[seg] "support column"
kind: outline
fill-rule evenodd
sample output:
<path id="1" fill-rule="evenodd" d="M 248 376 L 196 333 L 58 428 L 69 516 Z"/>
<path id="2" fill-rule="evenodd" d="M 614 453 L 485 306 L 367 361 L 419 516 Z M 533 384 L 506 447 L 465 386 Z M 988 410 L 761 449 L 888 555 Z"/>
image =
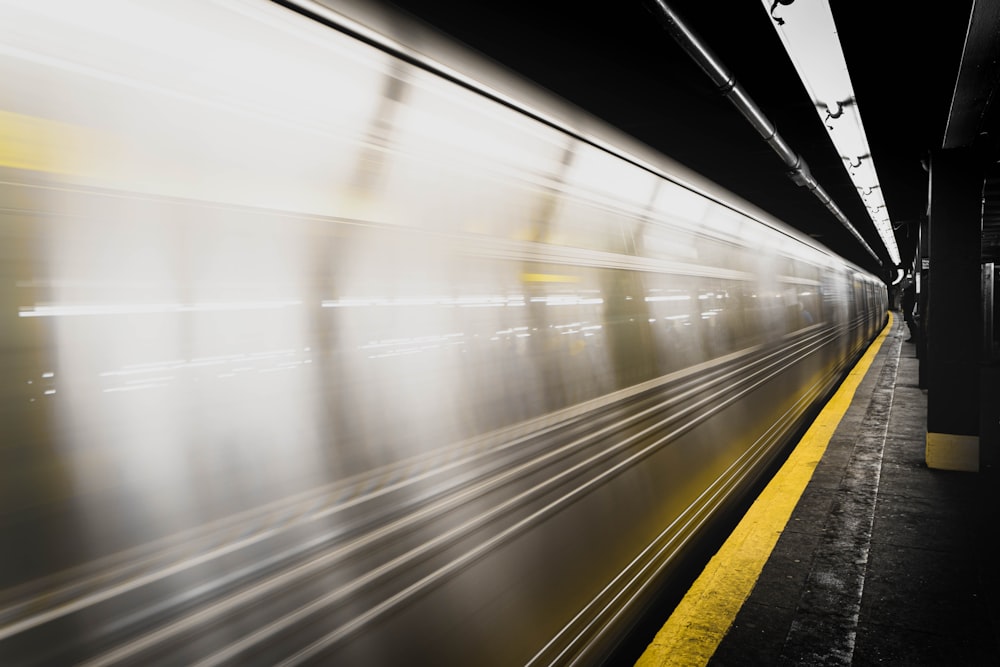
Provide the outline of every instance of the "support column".
<path id="1" fill-rule="evenodd" d="M 928 212 L 920 221 L 915 272 L 915 278 L 917 282 L 917 311 L 916 320 L 918 324 L 918 331 L 915 336 L 916 355 L 920 362 L 918 372 L 918 384 L 921 389 L 926 389 L 928 385 L 927 373 L 927 344 L 926 319 L 930 261 L 929 254 L 929 222 L 928 218 L 930 203 L 928 199 Z"/>
<path id="2" fill-rule="evenodd" d="M 926 334 L 926 356 L 921 362 L 927 366 L 928 414 L 925 458 L 929 467 L 953 470 L 979 471 L 979 358 L 981 346 L 980 284 L 981 220 L 983 169 L 978 155 L 972 149 L 950 149 L 935 152 L 931 157 L 929 200 L 929 265 L 924 329 Z"/>

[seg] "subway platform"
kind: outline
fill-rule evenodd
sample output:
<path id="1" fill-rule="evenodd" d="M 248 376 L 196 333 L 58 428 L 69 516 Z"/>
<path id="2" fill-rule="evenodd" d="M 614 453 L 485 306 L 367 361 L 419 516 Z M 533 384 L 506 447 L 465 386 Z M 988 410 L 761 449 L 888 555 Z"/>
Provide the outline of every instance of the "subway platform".
<path id="1" fill-rule="evenodd" d="M 753 665 L 1000 665 L 1000 552 L 990 539 L 1000 518 L 996 471 L 958 472 L 929 469 L 924 460 L 927 396 L 918 386 L 918 361 L 902 317 L 897 316 L 858 366 L 869 363 L 862 377 L 857 369 L 853 396 L 838 395 L 845 408 L 832 424 L 821 424 L 825 410 L 675 611 L 636 664 L 727 667 Z M 797 494 L 794 478 L 807 470 L 798 501 L 784 515 L 780 503 Z M 817 428 L 825 446 L 820 459 L 806 441 Z"/>

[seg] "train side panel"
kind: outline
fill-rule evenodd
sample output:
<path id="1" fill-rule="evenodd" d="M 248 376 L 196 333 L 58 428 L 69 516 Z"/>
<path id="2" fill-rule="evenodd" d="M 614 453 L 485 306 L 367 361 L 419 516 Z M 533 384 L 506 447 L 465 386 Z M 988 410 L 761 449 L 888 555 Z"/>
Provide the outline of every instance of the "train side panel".
<path id="1" fill-rule="evenodd" d="M 675 166 L 614 148 L 619 136 L 592 124 L 578 127 L 517 103 L 414 54 L 398 34 L 391 39 L 345 14 L 302 15 L 273 4 L 237 0 L 9 4 L 0 9 L 1 64 L 0 235 L 4 438 L 0 485 L 3 541 L 18 546 L 1 554 L 0 654 L 15 662 L 129 661 L 274 663 L 284 659 L 355 664 L 405 661 L 444 664 L 550 664 L 605 657 L 706 526 L 756 482 L 885 321 L 885 285 Z"/>

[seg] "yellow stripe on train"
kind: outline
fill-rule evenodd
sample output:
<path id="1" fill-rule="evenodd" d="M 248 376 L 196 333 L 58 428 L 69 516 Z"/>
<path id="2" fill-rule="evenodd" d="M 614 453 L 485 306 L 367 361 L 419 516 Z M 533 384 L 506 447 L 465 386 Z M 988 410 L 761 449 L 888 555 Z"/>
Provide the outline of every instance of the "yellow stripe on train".
<path id="1" fill-rule="evenodd" d="M 58 121 L 0 110 L 0 167 L 5 167 L 62 174 L 74 174 L 81 175 L 92 171 L 94 156 L 99 154 L 101 144 L 98 132 L 92 129 Z"/>

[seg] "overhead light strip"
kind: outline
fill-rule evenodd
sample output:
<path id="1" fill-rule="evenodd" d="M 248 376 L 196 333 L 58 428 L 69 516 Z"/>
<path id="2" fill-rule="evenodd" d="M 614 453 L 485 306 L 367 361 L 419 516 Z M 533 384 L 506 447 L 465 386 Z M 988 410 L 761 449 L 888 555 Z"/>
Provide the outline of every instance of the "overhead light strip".
<path id="1" fill-rule="evenodd" d="M 775 0 L 762 0 L 765 9 L 773 20 L 773 24 L 842 161 L 864 204 L 893 264 L 900 265 L 900 256 L 851 81 L 828 0 L 781 1 L 781 7 L 776 7 Z"/>

